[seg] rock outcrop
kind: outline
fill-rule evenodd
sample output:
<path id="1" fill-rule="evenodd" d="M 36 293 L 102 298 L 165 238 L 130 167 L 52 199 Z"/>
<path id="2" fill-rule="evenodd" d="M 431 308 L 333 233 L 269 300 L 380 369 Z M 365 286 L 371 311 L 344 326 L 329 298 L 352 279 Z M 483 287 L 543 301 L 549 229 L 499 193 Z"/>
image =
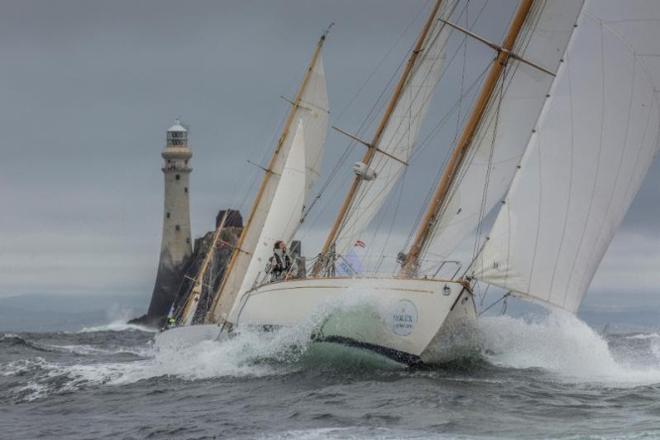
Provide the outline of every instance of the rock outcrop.
<path id="1" fill-rule="evenodd" d="M 179 265 L 167 264 L 168 260 L 166 255 L 161 256 L 161 263 L 155 284 L 148 313 L 129 322 L 131 323 L 154 327 L 161 327 L 172 305 L 176 308 L 181 306 L 193 287 L 193 281 L 199 270 L 209 250 L 211 244 L 214 231 L 210 231 L 195 240 L 193 254 Z M 229 210 L 228 216 L 218 242 L 216 251 L 208 269 L 202 296 L 193 322 L 201 322 L 213 300 L 214 295 L 218 288 L 230 259 L 233 248 L 239 237 L 243 226 L 241 212 L 234 210 Z M 226 211 L 221 210 L 216 218 L 217 229 Z M 164 262 L 167 267 L 161 267 Z"/>

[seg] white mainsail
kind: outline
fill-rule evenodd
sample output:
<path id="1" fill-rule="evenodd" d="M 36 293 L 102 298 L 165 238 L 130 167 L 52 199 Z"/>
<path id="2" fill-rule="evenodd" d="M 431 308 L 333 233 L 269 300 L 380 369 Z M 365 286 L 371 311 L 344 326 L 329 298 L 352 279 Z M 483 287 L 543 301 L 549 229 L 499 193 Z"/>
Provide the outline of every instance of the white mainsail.
<path id="1" fill-rule="evenodd" d="M 273 239 L 287 239 L 293 232 L 289 233 L 287 228 L 299 224 L 302 217 L 303 205 L 308 197 L 309 191 L 319 175 L 319 170 L 328 122 L 328 101 L 325 76 L 320 50 L 324 40 L 324 36 L 320 41 L 310 66 L 290 114 L 286 125 L 261 186 L 251 213 L 230 262 L 208 319 L 214 322 L 218 322 L 227 318 L 237 296 L 253 285 L 260 268 L 266 267 L 263 255 L 265 249 L 272 253 Z M 276 205 L 275 200 L 283 182 L 290 182 L 297 181 L 298 188 L 288 188 L 287 197 L 282 196 L 278 197 L 278 203 L 287 202 L 282 206 Z M 292 151 L 296 161 L 287 168 Z M 278 232 L 279 227 L 285 228 Z"/>
<path id="2" fill-rule="evenodd" d="M 421 253 L 423 259 L 434 262 L 457 257 L 452 255 L 461 241 L 471 234 L 485 215 L 502 200 L 511 182 L 541 111 L 554 78 L 548 73 L 512 57 L 508 62 L 505 72 L 496 88 L 467 155 L 448 193 L 447 199 Z M 582 0 L 546 0 L 535 2 L 512 52 L 521 58 L 553 73 L 557 72 L 583 4 Z"/>
<path id="3" fill-rule="evenodd" d="M 658 148 L 660 116 L 658 102 L 660 80 L 660 2 L 653 0 L 599 0 L 588 2 L 549 101 L 537 125 L 518 171 L 473 273 L 479 280 L 505 288 L 520 296 L 576 312 L 608 246 L 640 186 Z"/>
<path id="4" fill-rule="evenodd" d="M 422 46 L 422 52 L 418 59 L 408 80 L 404 85 L 399 99 L 395 106 L 377 147 L 386 154 L 377 151 L 369 167 L 376 173 L 376 178 L 369 181 L 363 179 L 352 203 L 344 219 L 340 230 L 335 241 L 336 251 L 341 254 L 347 253 L 358 239 L 363 238 L 363 233 L 381 208 L 406 166 L 402 162 L 408 161 L 414 149 L 420 129 L 425 117 L 435 88 L 441 76 L 449 29 L 438 18 L 448 19 L 459 0 L 444 1 L 433 18 L 434 22 L 428 35 Z"/>

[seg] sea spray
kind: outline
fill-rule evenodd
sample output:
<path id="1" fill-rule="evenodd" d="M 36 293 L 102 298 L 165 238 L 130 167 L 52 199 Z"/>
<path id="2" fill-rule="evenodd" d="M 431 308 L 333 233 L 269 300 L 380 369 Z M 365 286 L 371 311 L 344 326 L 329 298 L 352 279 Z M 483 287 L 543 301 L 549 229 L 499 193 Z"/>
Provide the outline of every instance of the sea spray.
<path id="1" fill-rule="evenodd" d="M 578 318 L 570 313 L 559 311 L 554 311 L 545 315 L 515 318 L 509 316 L 489 317 L 480 319 L 480 328 L 483 352 L 486 359 L 495 365 L 520 369 L 537 368 L 551 373 L 561 380 L 580 382 L 603 383 L 614 386 L 630 386 L 660 383 L 660 366 L 631 364 L 628 359 L 619 359 L 613 355 L 607 340 Z"/>
<path id="2" fill-rule="evenodd" d="M 119 332 L 121 331 L 132 330 L 153 333 L 157 332 L 157 330 L 152 328 L 134 324 L 128 324 L 126 319 L 117 319 L 119 320 L 114 320 L 107 324 L 100 325 L 88 327 L 84 327 L 78 332 L 83 333 L 87 333 L 109 331 Z"/>

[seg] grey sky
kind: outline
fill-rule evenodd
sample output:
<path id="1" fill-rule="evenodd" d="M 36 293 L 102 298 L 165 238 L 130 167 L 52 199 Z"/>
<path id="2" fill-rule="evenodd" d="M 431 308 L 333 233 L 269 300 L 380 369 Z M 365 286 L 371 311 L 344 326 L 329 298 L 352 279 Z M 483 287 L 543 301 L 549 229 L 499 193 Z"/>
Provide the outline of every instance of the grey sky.
<path id="1" fill-rule="evenodd" d="M 229 206 L 247 208 L 258 171 L 244 160 L 262 161 L 270 152 L 278 125 L 288 108 L 279 95 L 293 95 L 317 38 L 330 22 L 336 21 L 324 53 L 333 123 L 355 132 L 414 40 L 428 0 L 363 0 L 181 1 L 157 0 L 69 1 L 0 0 L 0 32 L 0 127 L 2 131 L 0 173 L 0 296 L 32 292 L 132 293 L 149 296 L 158 256 L 162 211 L 161 151 L 166 129 L 178 115 L 191 127 L 190 145 L 193 150 L 191 188 L 193 235 L 210 230 L 217 209 Z M 658 236 L 660 166 L 654 165 L 593 286 L 652 290 L 660 280 L 655 273 L 660 261 L 660 240 Z M 447 145 L 440 138 L 420 155 L 418 172 L 404 188 L 403 215 L 397 217 L 396 233 L 405 236 Z M 497 41 L 516 1 L 499 0 L 488 6 L 475 28 Z M 349 175 L 350 161 L 323 201 L 325 208 L 312 216 L 311 235 L 320 236 L 330 218 Z M 348 143 L 341 135 L 330 133 L 324 169 L 329 170 Z M 450 104 L 457 81 L 457 73 L 448 75 L 445 99 L 434 105 L 436 120 Z M 475 74 L 488 55 L 487 49 L 471 44 L 467 59 Z M 353 102 L 352 98 L 372 72 L 374 76 Z M 470 19 L 478 13 L 480 2 L 475 0 Z M 450 138 L 454 128 L 443 131 Z"/>

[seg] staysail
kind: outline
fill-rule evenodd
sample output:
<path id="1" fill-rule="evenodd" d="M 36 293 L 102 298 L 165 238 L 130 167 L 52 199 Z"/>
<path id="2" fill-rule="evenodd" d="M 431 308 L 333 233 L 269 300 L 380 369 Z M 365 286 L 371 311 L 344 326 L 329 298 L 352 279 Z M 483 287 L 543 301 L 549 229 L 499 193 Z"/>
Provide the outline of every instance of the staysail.
<path id="1" fill-rule="evenodd" d="M 226 320 L 237 296 L 247 288 L 252 286 L 258 273 L 257 266 L 266 263 L 260 259 L 266 247 L 270 253 L 275 239 L 288 239 L 278 233 L 278 228 L 293 224 L 297 225 L 302 217 L 303 205 L 308 196 L 309 190 L 318 177 L 321 157 L 328 121 L 328 101 L 324 69 L 320 52 L 325 40 L 324 35 L 319 41 L 311 61 L 287 119 L 284 129 L 263 179 L 250 214 L 234 251 L 222 283 L 207 318 L 210 322 L 220 322 Z M 298 183 L 296 188 L 288 188 L 289 193 L 284 206 L 275 206 L 275 199 L 281 183 L 291 181 L 284 177 L 284 172 L 298 176 L 291 178 Z M 285 224 L 267 224 L 267 221 L 281 220 L 286 215 Z M 296 163 L 287 168 L 292 151 L 294 155 Z M 262 239 L 264 231 L 268 235 L 265 245 Z M 305 165 L 302 171 L 299 160 Z M 288 233 L 283 229 L 280 234 Z M 271 215 L 274 209 L 278 210 Z"/>
<path id="2" fill-rule="evenodd" d="M 640 186 L 658 148 L 660 116 L 658 102 L 660 83 L 660 2 L 652 0 L 599 0 L 588 2 L 547 105 L 538 123 L 514 180 L 475 268 L 474 275 L 479 280 L 505 288 L 520 296 L 576 312 L 611 240 Z"/>
<path id="3" fill-rule="evenodd" d="M 273 254 L 273 248 L 276 241 L 283 240 L 289 244 L 299 226 L 304 207 L 305 198 L 308 193 L 305 186 L 307 174 L 305 170 L 306 152 L 306 145 L 302 119 L 297 125 L 290 150 L 276 191 L 273 197 L 272 206 L 268 213 L 254 252 L 247 269 L 236 299 L 235 304 L 239 304 L 241 295 L 249 290 L 265 276 L 264 271 L 269 259 Z M 234 322 L 230 314 L 230 321 Z"/>
<path id="4" fill-rule="evenodd" d="M 460 242 L 472 233 L 485 215 L 502 200 L 510 184 L 542 109 L 579 15 L 583 2 L 576 0 L 545 0 L 533 2 L 510 52 L 515 55 L 508 58 L 507 63 L 494 86 L 473 136 L 463 136 L 468 145 L 453 178 L 446 179 L 445 187 L 436 206 L 436 212 L 427 215 L 428 223 L 422 225 L 409 253 L 415 261 L 408 262 L 410 271 L 420 270 L 420 264 L 424 259 L 433 265 L 450 257 Z"/>
<path id="5" fill-rule="evenodd" d="M 346 253 L 360 237 L 381 208 L 387 197 L 405 168 L 415 146 L 421 125 L 426 114 L 434 89 L 440 78 L 448 32 L 443 32 L 444 24 L 437 19 L 441 17 L 447 18 L 459 0 L 437 0 L 424 28 L 419 37 L 374 137 L 362 162 L 374 173 L 375 177 L 370 181 L 357 175 L 333 227 L 326 240 L 322 254 L 327 253 L 330 246 L 334 244 L 336 251 L 341 254 Z"/>

